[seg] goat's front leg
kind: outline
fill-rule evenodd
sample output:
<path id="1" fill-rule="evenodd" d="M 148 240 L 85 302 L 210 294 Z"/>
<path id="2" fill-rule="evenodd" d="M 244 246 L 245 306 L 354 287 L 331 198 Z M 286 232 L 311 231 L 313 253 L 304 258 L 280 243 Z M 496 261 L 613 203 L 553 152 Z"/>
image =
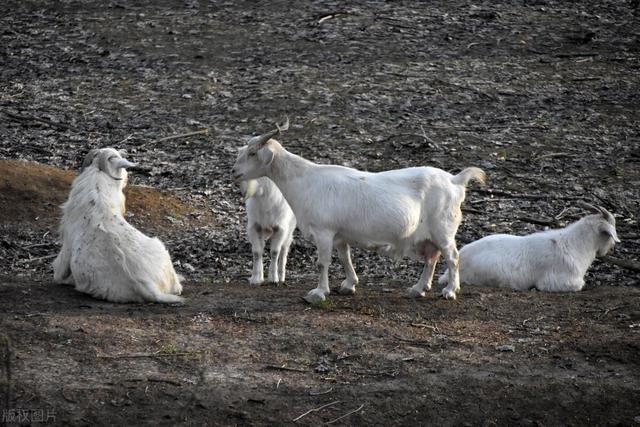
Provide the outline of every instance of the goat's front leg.
<path id="1" fill-rule="evenodd" d="M 344 269 L 346 275 L 346 279 L 342 283 L 339 290 L 339 293 L 344 295 L 355 294 L 357 285 L 359 281 L 352 264 L 349 245 L 343 242 L 339 242 L 336 247 L 340 261 Z"/>
<path id="2" fill-rule="evenodd" d="M 264 281 L 263 270 L 263 255 L 265 242 L 264 240 L 257 231 L 254 226 L 250 226 L 247 231 L 247 235 L 252 247 L 252 274 L 250 280 L 250 284 L 260 284 Z"/>
<path id="3" fill-rule="evenodd" d="M 330 293 L 328 277 L 328 271 L 331 260 L 334 234 L 325 232 L 326 233 L 314 233 L 314 239 L 317 247 L 318 255 L 318 264 L 320 276 L 318 287 L 310 291 L 304 298 L 308 303 L 316 303 L 325 300 L 327 295 Z"/>
<path id="4" fill-rule="evenodd" d="M 54 282 L 62 284 L 74 285 L 75 283 L 71 270 L 70 266 L 71 258 L 71 251 L 70 246 L 65 243 L 64 242 L 60 252 L 56 258 L 53 263 L 54 275 Z"/>

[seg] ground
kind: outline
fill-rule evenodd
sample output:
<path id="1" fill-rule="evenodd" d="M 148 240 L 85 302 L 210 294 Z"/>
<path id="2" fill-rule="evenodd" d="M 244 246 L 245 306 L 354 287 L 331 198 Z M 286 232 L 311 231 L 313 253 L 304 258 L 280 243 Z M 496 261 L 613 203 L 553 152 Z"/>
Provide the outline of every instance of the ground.
<path id="1" fill-rule="evenodd" d="M 4 422 L 26 424 L 43 420 L 60 425 L 129 424 L 263 425 L 267 424 L 426 425 L 640 425 L 640 281 L 636 270 L 619 267 L 620 261 L 637 262 L 640 252 L 637 214 L 640 208 L 640 14 L 637 1 L 399 1 L 395 2 L 169 1 L 143 3 L 82 1 L 43 2 L 11 0 L 0 6 L 0 402 Z M 331 295 L 326 305 L 309 306 L 300 298 L 317 283 L 313 244 L 296 234 L 286 286 L 249 286 L 251 255 L 244 234 L 244 211 L 239 191 L 228 175 L 237 150 L 251 135 L 269 130 L 287 114 L 292 129 L 278 138 L 286 148 L 317 162 L 339 164 L 375 171 L 426 164 L 454 172 L 471 165 L 487 171 L 487 186 L 471 185 L 463 208 L 464 218 L 456 239 L 461 245 L 493 232 L 524 233 L 568 224 L 585 213 L 576 205 L 582 199 L 614 211 L 621 241 L 606 262 L 596 260 L 587 274 L 585 290 L 575 294 L 548 294 L 465 286 L 456 302 L 440 299 L 438 286 L 423 299 L 407 299 L 402 291 L 417 281 L 420 265 L 354 250 L 354 261 L 361 280 L 356 296 Z M 185 306 L 100 302 L 52 281 L 51 262 L 58 248 L 56 224 L 71 181 L 88 149 L 113 145 L 142 166 L 131 173 L 126 217 L 132 224 L 164 241 L 185 281 Z M 330 280 L 336 288 L 344 277 L 334 261 Z"/>

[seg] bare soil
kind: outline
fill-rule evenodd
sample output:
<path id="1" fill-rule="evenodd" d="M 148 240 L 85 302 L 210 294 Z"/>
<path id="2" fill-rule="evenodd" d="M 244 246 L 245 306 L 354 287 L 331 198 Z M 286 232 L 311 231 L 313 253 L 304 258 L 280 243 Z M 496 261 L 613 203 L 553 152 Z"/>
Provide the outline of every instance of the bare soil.
<path id="1" fill-rule="evenodd" d="M 293 128 L 280 139 L 286 148 L 320 163 L 336 163 L 373 171 L 420 165 L 437 166 L 453 172 L 474 164 L 488 172 L 487 187 L 470 187 L 457 240 L 461 245 L 492 232 L 524 233 L 565 225 L 583 214 L 575 202 L 586 199 L 616 213 L 621 240 L 612 257 L 637 262 L 640 252 L 637 216 L 640 206 L 640 29 L 638 2 L 529 0 L 501 2 L 438 1 L 361 2 L 163 1 L 145 3 L 81 1 L 46 2 L 9 0 L 0 5 L 0 398 L 4 419 L 30 410 L 9 425 L 45 422 L 61 425 L 319 425 L 636 425 L 640 424 L 640 284 L 637 272 L 597 260 L 588 273 L 584 292 L 558 295 L 465 286 L 457 301 L 441 300 L 438 287 L 423 300 L 405 299 L 404 290 L 416 281 L 421 266 L 407 260 L 394 261 L 355 249 L 353 258 L 362 282 L 355 296 L 332 295 L 326 305 L 310 307 L 300 299 L 316 282 L 313 245 L 298 235 L 291 252 L 287 286 L 249 286 L 250 248 L 244 237 L 243 201 L 228 175 L 236 150 L 250 135 L 270 129 L 274 121 L 289 114 Z M 59 210 L 78 166 L 89 149 L 113 145 L 142 166 L 131 174 L 127 198 L 127 219 L 142 230 L 165 241 L 185 282 L 186 305 L 113 304 L 89 298 L 66 286 L 53 284 L 50 264 L 58 249 L 56 230 Z M 343 278 L 336 264 L 330 274 L 335 287 Z M 207 129 L 207 133 L 164 139 Z"/>

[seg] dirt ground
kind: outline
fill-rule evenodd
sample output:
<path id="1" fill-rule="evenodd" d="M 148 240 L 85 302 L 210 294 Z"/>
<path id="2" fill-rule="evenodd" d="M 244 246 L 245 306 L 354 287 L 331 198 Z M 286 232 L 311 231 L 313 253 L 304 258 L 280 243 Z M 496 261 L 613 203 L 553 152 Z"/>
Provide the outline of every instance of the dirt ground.
<path id="1" fill-rule="evenodd" d="M 497 2 L 441 1 L 159 1 L 153 2 L 8 0 L 0 7 L 0 406 L 7 424 L 110 425 L 322 425 L 640 425 L 640 277 L 615 260 L 639 262 L 640 173 L 640 11 L 637 1 L 572 1 L 530 0 Z M 594 261 L 581 293 L 556 295 L 466 286 L 456 302 L 439 299 L 439 285 L 423 300 L 405 299 L 404 289 L 416 282 L 421 267 L 408 259 L 396 261 L 354 249 L 354 263 L 362 281 L 355 296 L 331 295 L 326 305 L 310 307 L 300 298 L 316 284 L 313 244 L 298 235 L 291 251 L 287 286 L 249 286 L 250 248 L 244 237 L 244 210 L 238 189 L 228 177 L 237 150 L 250 136 L 270 129 L 287 114 L 293 127 L 279 139 L 287 149 L 317 162 L 340 164 L 373 171 L 420 165 L 436 166 L 453 172 L 474 165 L 487 171 L 487 186 L 470 186 L 458 238 L 460 246 L 493 232 L 525 233 L 568 224 L 584 213 L 575 204 L 584 199 L 615 212 L 620 242 L 607 262 Z M 127 198 L 127 219 L 146 233 L 162 238 L 171 253 L 178 271 L 185 276 L 186 305 L 114 304 L 95 300 L 52 281 L 51 262 L 56 253 L 58 209 L 87 150 L 115 146 L 142 167 L 131 174 Z M 334 262 L 330 281 L 337 287 L 343 274 Z"/>

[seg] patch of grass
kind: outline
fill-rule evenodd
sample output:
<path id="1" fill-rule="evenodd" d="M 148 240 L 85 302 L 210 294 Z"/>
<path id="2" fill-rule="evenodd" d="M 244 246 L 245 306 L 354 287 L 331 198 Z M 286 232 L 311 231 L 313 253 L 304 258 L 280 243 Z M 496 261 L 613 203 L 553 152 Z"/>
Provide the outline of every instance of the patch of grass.
<path id="1" fill-rule="evenodd" d="M 176 344 L 172 343 L 165 343 L 161 345 L 157 351 L 157 353 L 168 354 L 174 354 L 179 353 L 182 351 Z"/>
<path id="2" fill-rule="evenodd" d="M 327 310 L 331 310 L 333 307 L 333 302 L 329 299 L 324 299 L 326 300 L 310 303 L 311 307 L 318 309 Z"/>

